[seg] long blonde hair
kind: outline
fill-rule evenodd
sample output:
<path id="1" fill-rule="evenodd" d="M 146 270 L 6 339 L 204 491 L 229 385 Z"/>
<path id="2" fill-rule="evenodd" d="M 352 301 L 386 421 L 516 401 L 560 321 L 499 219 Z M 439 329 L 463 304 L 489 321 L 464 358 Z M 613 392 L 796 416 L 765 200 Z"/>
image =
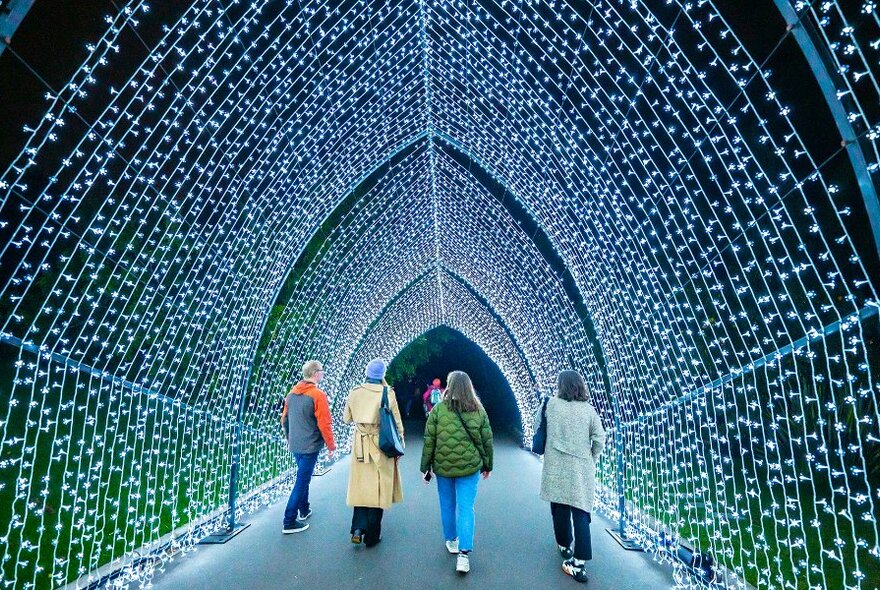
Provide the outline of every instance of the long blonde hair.
<path id="1" fill-rule="evenodd" d="M 448 405 L 451 410 L 461 412 L 470 412 L 481 411 L 483 407 L 475 391 L 471 380 L 467 373 L 460 371 L 451 371 L 447 377 L 447 386 L 443 395 L 443 400 Z"/>

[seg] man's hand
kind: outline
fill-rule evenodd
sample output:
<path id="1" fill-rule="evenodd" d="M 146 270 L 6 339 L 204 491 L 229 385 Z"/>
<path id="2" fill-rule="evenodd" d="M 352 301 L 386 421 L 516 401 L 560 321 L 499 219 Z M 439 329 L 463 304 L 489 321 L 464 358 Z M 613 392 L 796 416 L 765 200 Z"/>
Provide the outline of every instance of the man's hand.
<path id="1" fill-rule="evenodd" d="M 491 472 L 489 471 L 483 471 L 482 474 L 482 479 L 485 480 L 489 478 L 491 474 Z"/>

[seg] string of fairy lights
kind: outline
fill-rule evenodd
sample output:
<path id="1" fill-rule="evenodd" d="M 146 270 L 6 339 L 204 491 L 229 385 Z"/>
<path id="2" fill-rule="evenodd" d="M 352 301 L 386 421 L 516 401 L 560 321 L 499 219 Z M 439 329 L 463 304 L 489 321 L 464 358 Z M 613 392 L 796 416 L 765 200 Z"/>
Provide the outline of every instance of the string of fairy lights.
<path id="1" fill-rule="evenodd" d="M 502 373 L 508 380 L 515 395 L 518 408 L 523 417 L 531 415 L 537 406 L 537 400 L 532 393 L 534 384 L 522 353 L 503 327 L 485 306 L 459 278 L 442 270 L 441 277 L 444 299 L 455 306 L 456 315 L 443 317 L 438 313 L 441 309 L 437 304 L 436 277 L 428 273 L 418 279 L 396 300 L 383 313 L 375 327 L 359 345 L 352 357 L 347 378 L 354 382 L 361 377 L 360 366 L 372 358 L 399 351 L 408 343 L 404 334 L 394 327 L 401 322 L 418 325 L 423 333 L 439 325 L 446 325 L 458 330 L 481 347 L 495 361 Z M 531 424 L 523 424 L 526 429 L 531 433 Z"/>
<path id="2" fill-rule="evenodd" d="M 97 577 L 99 569 L 157 545 L 172 531 L 195 531 L 225 507 L 239 409 L 243 410 L 239 491 L 253 507 L 276 496 L 292 465 L 276 428 L 278 403 L 306 357 L 325 361 L 337 435 L 347 445 L 339 403 L 371 357 L 392 358 L 417 336 L 441 324 L 453 327 L 484 349 L 511 384 L 527 436 L 540 394 L 551 393 L 556 370 L 574 367 L 586 375 L 597 408 L 621 446 L 612 445 L 600 464 L 602 510 L 616 516 L 618 458 L 623 459 L 628 533 L 662 558 L 679 540 L 712 557 L 728 586 L 870 588 L 880 584 L 880 537 L 875 516 L 880 498 L 880 345 L 877 247 L 864 209 L 880 173 L 880 18 L 875 0 L 756 3 L 754 15 L 723 2 L 496 0 L 197 1 L 166 7 L 134 0 L 112 12 L 63 87 L 54 87 L 13 37 L 2 56 L 45 87 L 42 117 L 22 123 L 22 151 L 0 171 L 0 292 L 3 393 L 0 409 L 0 588 L 52 587 Z M 841 124 L 820 105 L 825 84 L 852 135 L 841 144 Z M 814 44 L 825 73 L 818 77 L 804 58 L 803 38 Z M 679 562 L 674 564 L 682 586 L 707 583 Z M 129 571 L 130 578 L 149 581 L 150 566 Z M 527 214 L 537 230 L 528 230 L 513 210 Z"/>
<path id="3" fill-rule="evenodd" d="M 394 294 L 412 288 L 417 277 L 454 274 L 479 293 L 493 294 L 492 308 L 503 325 L 510 326 L 511 335 L 532 367 L 532 385 L 514 390 L 520 407 L 533 408 L 539 392 L 550 392 L 554 385 L 553 367 L 572 364 L 583 371 L 596 394 L 596 406 L 606 409 L 598 367 L 592 357 L 584 329 L 561 285 L 527 235 L 513 220 L 496 198 L 486 192 L 466 170 L 428 141 L 421 142 L 359 199 L 359 205 L 337 222 L 332 232 L 322 237 L 323 249 L 297 283 L 276 323 L 264 358 L 259 362 L 256 394 L 247 414 L 258 423 L 261 416 L 270 415 L 291 382 L 296 381 L 298 368 L 288 360 L 292 357 L 322 357 L 328 370 L 328 389 L 343 394 L 363 377 L 350 352 L 359 348 L 364 334 L 371 333 L 370 325 Z M 380 350 L 370 349 L 375 355 L 390 359 L 415 335 L 435 326 L 436 322 L 423 330 L 407 330 Z M 460 309 L 442 304 L 437 286 L 425 281 L 437 296 L 433 303 L 450 322 L 467 325 L 453 319 Z M 517 281 L 509 280 L 517 270 L 510 262 L 509 251 L 517 248 L 519 263 L 531 269 L 529 275 Z M 442 269 L 436 267 L 432 214 L 436 200 Z M 410 253 L 404 258 L 388 258 L 390 242 Z M 481 252 L 485 267 L 473 267 L 472 252 Z M 510 318 L 531 317 L 527 325 L 519 325 Z M 492 348 L 491 339 L 477 341 L 486 351 Z M 344 376 L 331 368 L 345 368 Z M 470 335 L 475 328 L 466 328 L 463 333 Z M 440 280 L 441 289 L 446 293 L 445 281 Z M 436 197 L 432 198 L 431 186 L 436 187 Z M 325 327 L 315 335 L 315 326 Z M 498 236 L 499 226 L 506 229 Z"/>

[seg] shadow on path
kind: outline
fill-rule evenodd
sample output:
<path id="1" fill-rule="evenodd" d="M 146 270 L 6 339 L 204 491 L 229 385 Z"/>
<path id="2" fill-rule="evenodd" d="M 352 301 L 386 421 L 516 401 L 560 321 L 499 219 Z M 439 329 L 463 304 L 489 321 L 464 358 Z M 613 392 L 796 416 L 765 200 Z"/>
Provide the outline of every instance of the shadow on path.
<path id="1" fill-rule="evenodd" d="M 476 509 L 476 535 L 470 573 L 463 577 L 454 571 L 455 557 L 447 553 L 443 543 L 435 481 L 425 486 L 418 470 L 422 443 L 418 424 L 408 424 L 407 453 L 401 460 L 404 500 L 385 512 L 382 543 L 373 548 L 351 545 L 349 533 L 351 510 L 345 503 L 349 458 L 339 461 L 328 474 L 313 479 L 310 496 L 313 512 L 307 532 L 282 536 L 281 525 L 286 498 L 245 519 L 252 526 L 224 545 L 199 546 L 196 551 L 177 559 L 153 579 L 156 590 L 240 588 L 379 588 L 398 589 L 421 588 L 530 588 L 651 589 L 670 588 L 673 584 L 671 568 L 655 562 L 643 553 L 626 552 L 603 530 L 612 523 L 594 514 L 592 529 L 594 558 L 588 565 L 591 580 L 582 586 L 561 572 L 561 561 L 553 538 L 549 505 L 538 498 L 541 467 L 539 460 L 507 440 L 496 440 L 495 471 L 488 481 L 480 481 Z"/>

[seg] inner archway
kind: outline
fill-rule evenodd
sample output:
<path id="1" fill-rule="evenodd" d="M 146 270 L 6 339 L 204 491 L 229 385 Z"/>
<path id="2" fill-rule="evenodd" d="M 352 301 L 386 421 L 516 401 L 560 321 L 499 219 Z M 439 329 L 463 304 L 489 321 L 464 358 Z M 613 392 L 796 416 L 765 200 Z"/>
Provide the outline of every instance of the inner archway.
<path id="1" fill-rule="evenodd" d="M 453 370 L 461 370 L 468 373 L 486 410 L 495 434 L 505 433 L 521 442 L 523 436 L 522 417 L 515 401 L 514 393 L 502 372 L 482 348 L 455 329 L 443 325 L 432 329 L 417 338 L 403 349 L 389 364 L 388 373 L 389 382 L 396 387 L 399 400 L 406 400 L 415 394 L 419 399 L 414 405 L 416 412 L 409 412 L 410 418 L 422 418 L 421 397 L 427 386 L 435 378 L 439 378 L 445 387 L 447 374 Z"/>

